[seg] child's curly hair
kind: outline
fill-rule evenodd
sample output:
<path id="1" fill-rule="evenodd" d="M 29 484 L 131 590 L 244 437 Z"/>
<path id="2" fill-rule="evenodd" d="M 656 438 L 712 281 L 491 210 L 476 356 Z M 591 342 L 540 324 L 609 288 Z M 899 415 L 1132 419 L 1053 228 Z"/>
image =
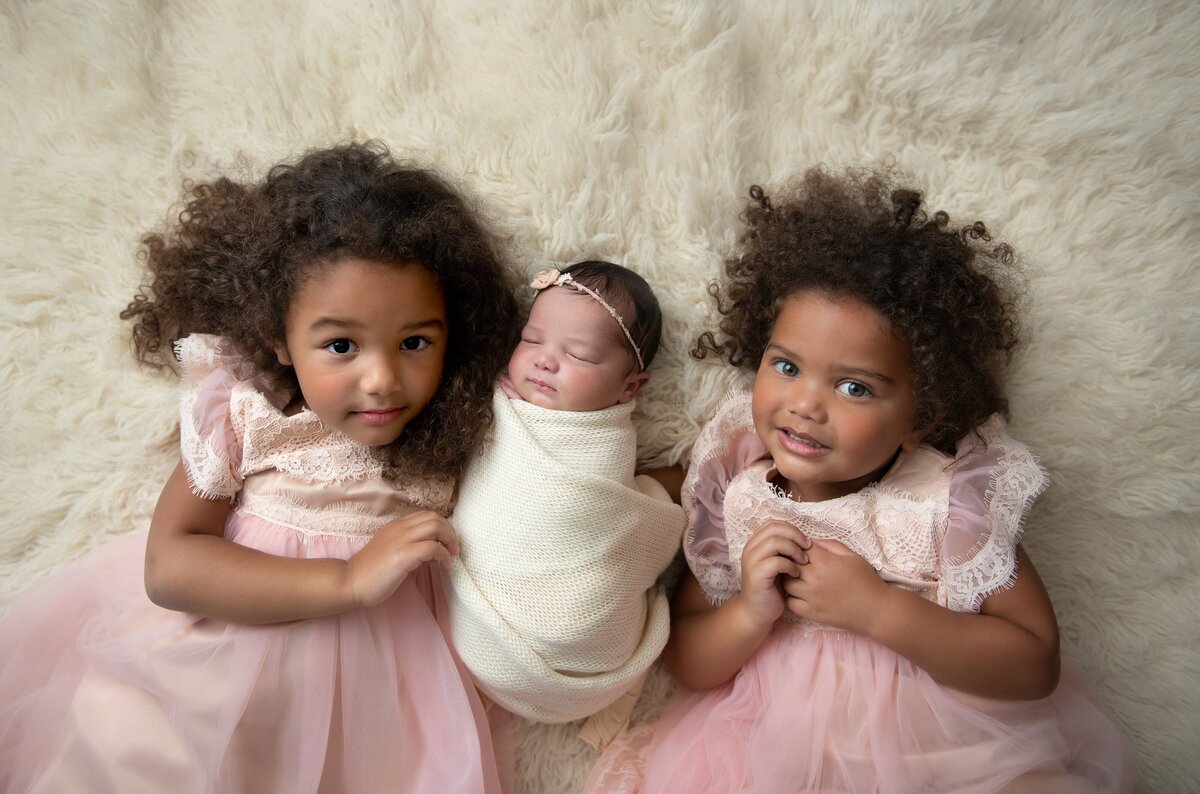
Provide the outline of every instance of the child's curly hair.
<path id="1" fill-rule="evenodd" d="M 132 338 L 138 360 L 154 367 L 174 367 L 173 341 L 194 332 L 226 336 L 273 385 L 298 392 L 294 371 L 278 363 L 273 346 L 285 337 L 285 317 L 293 296 L 314 265 L 348 256 L 399 266 L 417 260 L 436 276 L 444 291 L 450 330 L 442 381 L 433 399 L 394 442 L 378 451 L 392 475 L 457 477 L 490 425 L 492 385 L 516 340 L 518 315 L 511 274 L 494 240 L 461 195 L 433 172 L 395 162 L 384 144 L 372 141 L 307 152 L 297 162 L 275 165 L 261 182 L 242 184 L 226 178 L 189 186 L 178 219 L 166 232 L 145 235 L 139 255 L 148 265 L 148 281 L 119 316 L 133 321 Z"/>
<path id="2" fill-rule="evenodd" d="M 756 368 L 768 342 L 778 311 L 789 296 L 808 290 L 857 299 L 881 313 L 908 344 L 917 404 L 916 427 L 925 431 L 925 442 L 951 453 L 956 441 L 994 413 L 1008 411 L 999 376 L 1018 342 L 1015 254 L 1007 244 L 993 242 L 981 221 L 954 229 L 946 212 L 926 213 L 919 191 L 893 186 L 890 171 L 855 169 L 838 176 L 814 167 L 773 202 L 758 185 L 752 187 L 738 251 L 724 263 L 724 289 L 715 282 L 708 287 L 720 314 L 720 342 L 711 331 L 701 335 L 690 353 L 697 360 L 713 352 L 741 368 Z"/>

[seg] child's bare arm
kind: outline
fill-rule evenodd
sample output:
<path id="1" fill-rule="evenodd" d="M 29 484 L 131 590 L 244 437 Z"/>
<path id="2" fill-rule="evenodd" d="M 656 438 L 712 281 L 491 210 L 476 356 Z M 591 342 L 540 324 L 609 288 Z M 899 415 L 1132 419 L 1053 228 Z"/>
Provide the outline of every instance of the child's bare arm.
<path id="1" fill-rule="evenodd" d="M 222 531 L 230 508 L 229 501 L 200 498 L 191 491 L 182 463 L 169 477 L 157 504 L 148 536 L 145 570 L 146 589 L 151 600 L 163 607 L 243 624 L 275 623 L 342 613 L 358 606 L 370 606 L 391 594 L 412 569 L 429 558 L 448 563 L 450 550 L 458 551 L 452 531 L 444 519 L 430 512 L 414 513 L 384 526 L 366 547 L 348 561 L 330 558 L 305 559 L 275 556 L 225 540 Z"/>
<path id="2" fill-rule="evenodd" d="M 784 598 L 776 582 L 780 576 L 794 576 L 807 561 L 808 540 L 798 529 L 782 522 L 771 522 L 759 529 L 748 541 L 742 553 L 742 578 L 740 591 L 721 607 L 714 607 L 708 601 L 693 574 L 688 570 L 681 579 L 672 604 L 672 629 L 664 655 L 668 668 L 680 683 L 694 689 L 705 689 L 720 685 L 734 676 L 761 645 L 784 610 Z"/>
<path id="3" fill-rule="evenodd" d="M 980 696 L 1010 699 L 1036 699 L 1050 694 L 1057 684 L 1059 672 L 1059 636 L 1052 605 L 1033 565 L 1021 547 L 1017 546 L 1017 577 L 1014 585 L 986 599 L 980 614 L 955 612 L 928 601 L 913 592 L 885 583 L 864 560 L 837 543 L 818 541 L 809 552 L 810 562 L 801 573 L 801 577 L 785 583 L 789 609 L 799 615 L 864 634 L 913 661 L 941 683 Z"/>
<path id="4" fill-rule="evenodd" d="M 683 468 L 679 463 L 665 467 L 646 469 L 638 472 L 654 479 L 662 485 L 676 504 L 681 503 L 681 490 L 685 475 Z"/>
<path id="5" fill-rule="evenodd" d="M 720 685 L 734 676 L 768 636 L 773 621 L 757 622 L 744 610 L 744 602 L 736 597 L 720 607 L 714 607 L 707 600 L 692 572 L 686 571 L 680 581 L 672 602 L 672 628 L 664 654 L 664 660 L 670 672 L 683 685 L 693 689 L 705 689 Z"/>

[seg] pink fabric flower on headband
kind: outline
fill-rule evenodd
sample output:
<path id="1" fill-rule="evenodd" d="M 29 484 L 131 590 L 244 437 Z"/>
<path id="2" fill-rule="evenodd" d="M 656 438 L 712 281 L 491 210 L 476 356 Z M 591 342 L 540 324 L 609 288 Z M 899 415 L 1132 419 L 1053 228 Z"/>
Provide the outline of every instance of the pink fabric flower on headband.
<path id="1" fill-rule="evenodd" d="M 569 287 L 579 292 L 586 294 L 596 301 L 616 320 L 635 355 L 639 366 L 639 371 L 645 371 L 645 365 L 641 351 L 632 336 L 624 320 L 604 298 L 594 290 L 575 281 L 569 273 L 564 274 L 557 269 L 552 268 L 538 272 L 530 283 L 530 287 L 539 292 L 552 286 L 558 286 Z"/>
<path id="2" fill-rule="evenodd" d="M 560 276 L 560 271 L 556 269 L 549 269 L 538 272 L 530 283 L 530 287 L 536 290 L 540 291 L 554 285 Z"/>

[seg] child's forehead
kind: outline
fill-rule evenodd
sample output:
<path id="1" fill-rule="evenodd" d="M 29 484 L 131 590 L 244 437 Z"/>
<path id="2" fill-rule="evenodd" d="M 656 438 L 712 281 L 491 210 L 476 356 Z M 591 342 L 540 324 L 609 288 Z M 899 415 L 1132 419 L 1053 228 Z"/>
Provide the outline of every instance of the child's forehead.
<path id="1" fill-rule="evenodd" d="M 770 344 L 782 346 L 794 351 L 808 351 L 820 354 L 824 358 L 846 358 L 854 360 L 887 359 L 898 365 L 903 361 L 907 369 L 908 345 L 885 315 L 859 299 L 845 296 L 834 296 L 813 292 L 802 292 L 790 296 L 779 309 L 771 331 Z"/>
<path id="2" fill-rule="evenodd" d="M 584 293 L 564 287 L 552 287 L 541 292 L 535 299 L 526 322 L 526 327 L 553 332 L 582 341 L 609 342 L 621 345 L 624 338 L 620 326 L 595 299 Z"/>

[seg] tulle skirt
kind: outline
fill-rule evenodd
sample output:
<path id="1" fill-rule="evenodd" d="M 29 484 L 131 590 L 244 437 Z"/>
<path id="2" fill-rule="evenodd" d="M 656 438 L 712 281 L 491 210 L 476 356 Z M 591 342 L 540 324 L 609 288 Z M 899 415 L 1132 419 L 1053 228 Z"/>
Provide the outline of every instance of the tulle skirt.
<path id="1" fill-rule="evenodd" d="M 829 631 L 804 632 L 792 624 L 780 623 L 761 649 L 730 683 L 705 692 L 679 691 L 658 723 L 635 730 L 603 754 L 588 780 L 587 791 L 700 792 L 782 794 L 786 792 L 869 792 L 904 794 L 915 792 L 1044 792 L 1048 794 L 1133 791 L 1132 759 L 1122 735 L 1091 698 L 1079 671 L 1068 663 L 1055 694 L 1037 701 L 1002 701 L 973 697 L 941 686 L 911 662 L 861 636 Z"/>
<path id="2" fill-rule="evenodd" d="M 437 568 L 422 566 L 383 605 L 330 617 L 263 626 L 234 625 L 162 609 L 149 602 L 143 587 L 144 534 L 121 538 L 39 585 L 16 602 L 0 624 L 0 792 L 92 792 L 462 792 L 501 790 L 487 718 L 469 679 L 438 626 L 444 609 Z M 298 557 L 348 557 L 364 544 L 363 538 L 313 537 L 244 517 L 230 539 L 276 554 Z"/>

